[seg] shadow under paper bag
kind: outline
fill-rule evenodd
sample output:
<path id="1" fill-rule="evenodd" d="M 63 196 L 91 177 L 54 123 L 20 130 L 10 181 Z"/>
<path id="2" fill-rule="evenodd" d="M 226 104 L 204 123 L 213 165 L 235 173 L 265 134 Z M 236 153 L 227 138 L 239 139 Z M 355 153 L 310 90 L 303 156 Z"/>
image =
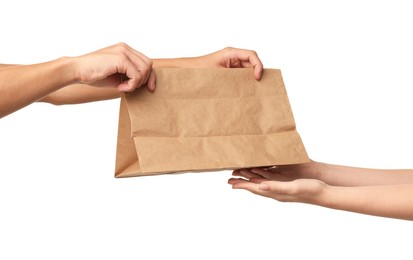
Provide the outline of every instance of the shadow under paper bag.
<path id="1" fill-rule="evenodd" d="M 251 69 L 201 68 L 155 68 L 157 89 L 153 94 L 143 87 L 122 96 L 120 110 L 115 177 L 128 177 L 192 171 L 206 171 L 252 167 L 292 164 L 308 162 L 309 159 L 297 130 L 280 70 L 272 69 L 265 69 L 260 81 L 255 80 Z"/>

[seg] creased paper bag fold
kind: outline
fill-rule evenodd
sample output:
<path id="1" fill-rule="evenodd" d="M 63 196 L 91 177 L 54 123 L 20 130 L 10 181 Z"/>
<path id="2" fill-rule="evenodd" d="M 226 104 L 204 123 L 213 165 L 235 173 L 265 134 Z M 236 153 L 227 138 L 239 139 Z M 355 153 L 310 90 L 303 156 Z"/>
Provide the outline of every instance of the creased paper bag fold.
<path id="1" fill-rule="evenodd" d="M 202 171 L 301 163 L 310 161 L 297 131 L 280 70 L 272 69 L 265 69 L 260 81 L 255 80 L 251 69 L 197 68 L 155 68 L 157 89 L 153 94 L 142 87 L 132 93 L 125 94 L 121 99 L 115 177 L 150 175 L 173 172 Z"/>

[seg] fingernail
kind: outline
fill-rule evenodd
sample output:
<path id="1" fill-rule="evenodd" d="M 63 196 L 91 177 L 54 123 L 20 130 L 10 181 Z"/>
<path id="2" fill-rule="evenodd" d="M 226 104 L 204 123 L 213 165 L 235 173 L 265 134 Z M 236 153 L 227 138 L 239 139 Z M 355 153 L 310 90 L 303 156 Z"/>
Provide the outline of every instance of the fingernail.
<path id="1" fill-rule="evenodd" d="M 152 93 L 155 89 L 155 82 L 154 81 L 150 81 L 148 84 L 148 86 L 151 92 L 152 90 Z"/>
<path id="2" fill-rule="evenodd" d="M 256 173 L 258 174 L 259 172 L 258 173 L 257 169 L 251 169 L 251 172 Z"/>
<path id="3" fill-rule="evenodd" d="M 241 170 L 239 171 L 241 174 L 245 174 L 243 175 L 250 173 L 246 170 Z"/>
<path id="4" fill-rule="evenodd" d="M 257 80 L 260 80 L 262 75 L 262 71 L 259 71 L 257 76 L 258 76 Z"/>

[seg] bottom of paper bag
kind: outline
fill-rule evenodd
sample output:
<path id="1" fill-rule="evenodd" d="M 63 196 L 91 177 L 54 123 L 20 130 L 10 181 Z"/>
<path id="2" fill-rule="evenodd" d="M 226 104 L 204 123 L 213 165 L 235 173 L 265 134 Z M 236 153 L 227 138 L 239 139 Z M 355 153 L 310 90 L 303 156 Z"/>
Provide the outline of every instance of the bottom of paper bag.
<path id="1" fill-rule="evenodd" d="M 134 138 L 139 160 L 117 175 L 116 177 L 128 177 L 160 174 L 173 172 L 186 171 L 199 171 L 218 170 L 278 165 L 304 163 L 309 161 L 308 157 L 299 135 L 295 130 L 281 133 L 262 135 L 225 136 L 205 137 L 178 137 L 174 138 L 158 137 L 136 137 Z"/>

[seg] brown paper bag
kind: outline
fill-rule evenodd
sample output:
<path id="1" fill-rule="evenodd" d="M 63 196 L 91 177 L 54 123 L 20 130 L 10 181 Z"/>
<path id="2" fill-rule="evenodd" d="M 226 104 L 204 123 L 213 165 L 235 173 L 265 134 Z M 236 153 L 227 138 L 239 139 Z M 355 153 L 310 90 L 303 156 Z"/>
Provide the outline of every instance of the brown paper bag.
<path id="1" fill-rule="evenodd" d="M 184 69 L 178 68 L 155 69 L 157 90 L 153 93 L 144 88 L 140 88 L 134 92 L 125 94 L 121 99 L 115 177 L 123 177 L 149 175 L 174 172 L 197 171 L 204 171 L 250 167 L 302 163 L 310 161 L 295 126 L 294 120 L 280 70 L 266 69 L 260 81 L 255 80 L 251 69 L 199 68 Z"/>

